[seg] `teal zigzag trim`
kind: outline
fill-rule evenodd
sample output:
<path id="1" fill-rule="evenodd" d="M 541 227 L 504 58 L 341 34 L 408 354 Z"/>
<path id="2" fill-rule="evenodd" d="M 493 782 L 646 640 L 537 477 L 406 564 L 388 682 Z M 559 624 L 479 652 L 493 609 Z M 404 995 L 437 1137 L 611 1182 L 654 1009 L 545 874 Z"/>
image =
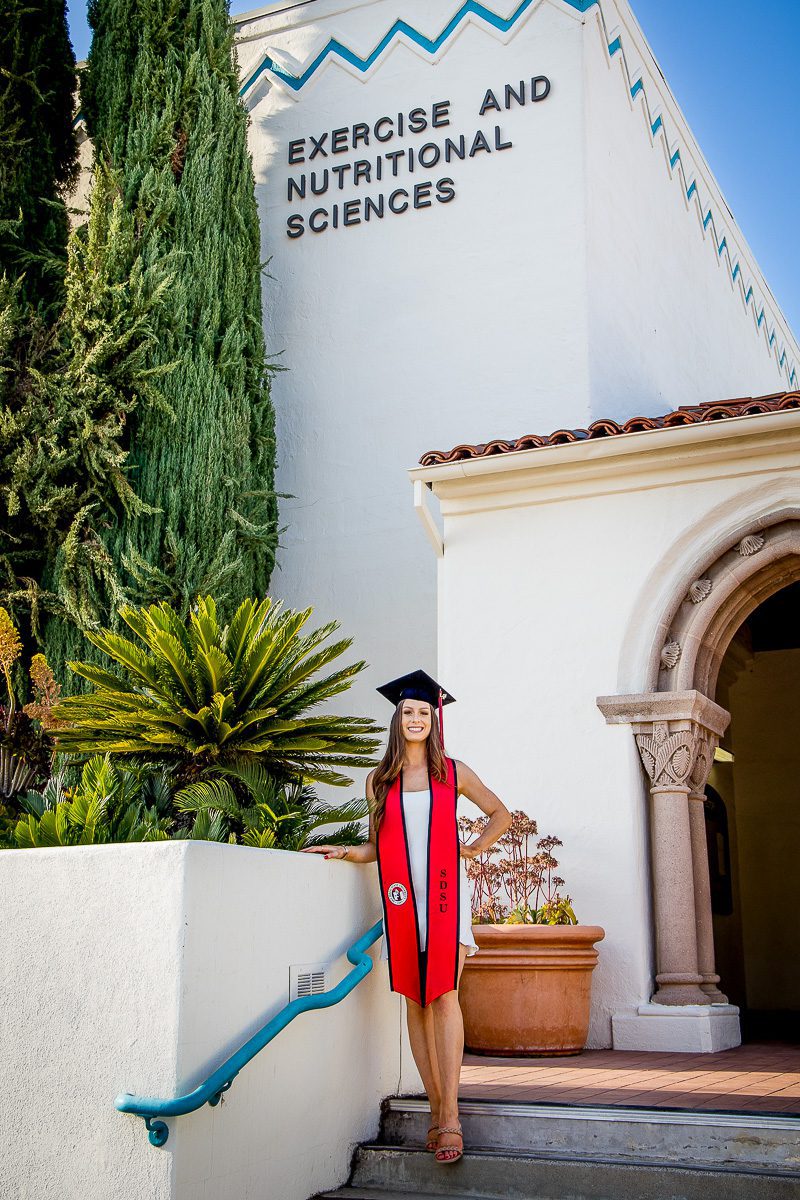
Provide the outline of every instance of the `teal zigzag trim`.
<path id="1" fill-rule="evenodd" d="M 332 38 L 299 76 L 293 76 L 278 65 L 267 55 L 245 82 L 240 90 L 240 96 L 244 96 L 266 70 L 279 74 L 283 83 L 296 93 L 306 84 L 329 57 L 335 56 L 363 72 L 368 71 L 397 37 L 403 35 L 433 55 L 443 46 L 470 15 L 478 16 L 488 25 L 504 33 L 510 31 L 521 17 L 532 7 L 536 0 L 523 0 L 509 18 L 502 18 L 477 0 L 467 0 L 435 39 L 429 38 L 402 19 L 398 19 L 366 58 L 361 58 L 338 40 Z M 563 0 L 567 4 L 583 14 L 600 0 Z"/>

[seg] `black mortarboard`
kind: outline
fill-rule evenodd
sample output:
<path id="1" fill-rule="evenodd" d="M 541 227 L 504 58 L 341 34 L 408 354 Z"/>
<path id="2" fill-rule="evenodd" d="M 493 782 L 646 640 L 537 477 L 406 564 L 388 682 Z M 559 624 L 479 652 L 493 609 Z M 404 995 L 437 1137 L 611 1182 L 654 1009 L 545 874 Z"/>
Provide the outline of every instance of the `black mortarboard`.
<path id="1" fill-rule="evenodd" d="M 447 692 L 423 670 L 417 670 L 377 688 L 377 691 L 395 706 L 403 700 L 412 699 L 426 702 L 439 711 L 441 729 L 441 707 L 454 701 L 454 697 Z"/>

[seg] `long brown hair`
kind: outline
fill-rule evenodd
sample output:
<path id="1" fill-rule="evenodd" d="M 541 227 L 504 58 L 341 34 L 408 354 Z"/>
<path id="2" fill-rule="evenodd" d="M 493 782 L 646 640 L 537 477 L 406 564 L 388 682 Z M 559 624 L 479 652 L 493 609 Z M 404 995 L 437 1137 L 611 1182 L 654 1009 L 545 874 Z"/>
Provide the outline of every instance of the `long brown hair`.
<path id="1" fill-rule="evenodd" d="M 391 721 L 386 752 L 374 772 L 372 783 L 374 798 L 373 815 L 375 832 L 377 832 L 384 813 L 387 794 L 391 786 L 400 774 L 404 763 L 406 748 L 406 740 L 402 730 L 402 712 L 405 701 L 399 701 Z M 447 777 L 447 765 L 445 749 L 441 737 L 436 713 L 433 706 L 429 704 L 431 716 L 431 729 L 426 742 L 427 762 L 430 775 L 443 783 Z"/>

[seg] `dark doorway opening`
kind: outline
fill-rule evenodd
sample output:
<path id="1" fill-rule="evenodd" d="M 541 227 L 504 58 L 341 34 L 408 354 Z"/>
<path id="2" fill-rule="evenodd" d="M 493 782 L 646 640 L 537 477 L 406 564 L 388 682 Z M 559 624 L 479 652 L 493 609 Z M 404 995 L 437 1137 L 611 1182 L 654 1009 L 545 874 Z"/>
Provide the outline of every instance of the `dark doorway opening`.
<path id="1" fill-rule="evenodd" d="M 720 746 L 706 793 L 706 818 L 717 968 L 722 989 L 741 1010 L 743 1040 L 775 1039 L 800 1043 L 800 580 L 773 594 L 748 617 L 732 641 L 721 666 L 716 699 L 731 712 L 731 726 Z"/>

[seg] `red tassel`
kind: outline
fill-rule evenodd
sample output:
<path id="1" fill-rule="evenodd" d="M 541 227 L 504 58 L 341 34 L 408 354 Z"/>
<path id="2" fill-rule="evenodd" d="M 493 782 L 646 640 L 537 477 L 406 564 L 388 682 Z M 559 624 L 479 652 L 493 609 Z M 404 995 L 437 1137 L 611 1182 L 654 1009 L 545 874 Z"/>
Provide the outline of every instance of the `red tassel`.
<path id="1" fill-rule="evenodd" d="M 443 715 L 442 692 L 440 688 L 438 696 L 438 714 L 440 733 L 440 737 L 443 744 Z"/>

